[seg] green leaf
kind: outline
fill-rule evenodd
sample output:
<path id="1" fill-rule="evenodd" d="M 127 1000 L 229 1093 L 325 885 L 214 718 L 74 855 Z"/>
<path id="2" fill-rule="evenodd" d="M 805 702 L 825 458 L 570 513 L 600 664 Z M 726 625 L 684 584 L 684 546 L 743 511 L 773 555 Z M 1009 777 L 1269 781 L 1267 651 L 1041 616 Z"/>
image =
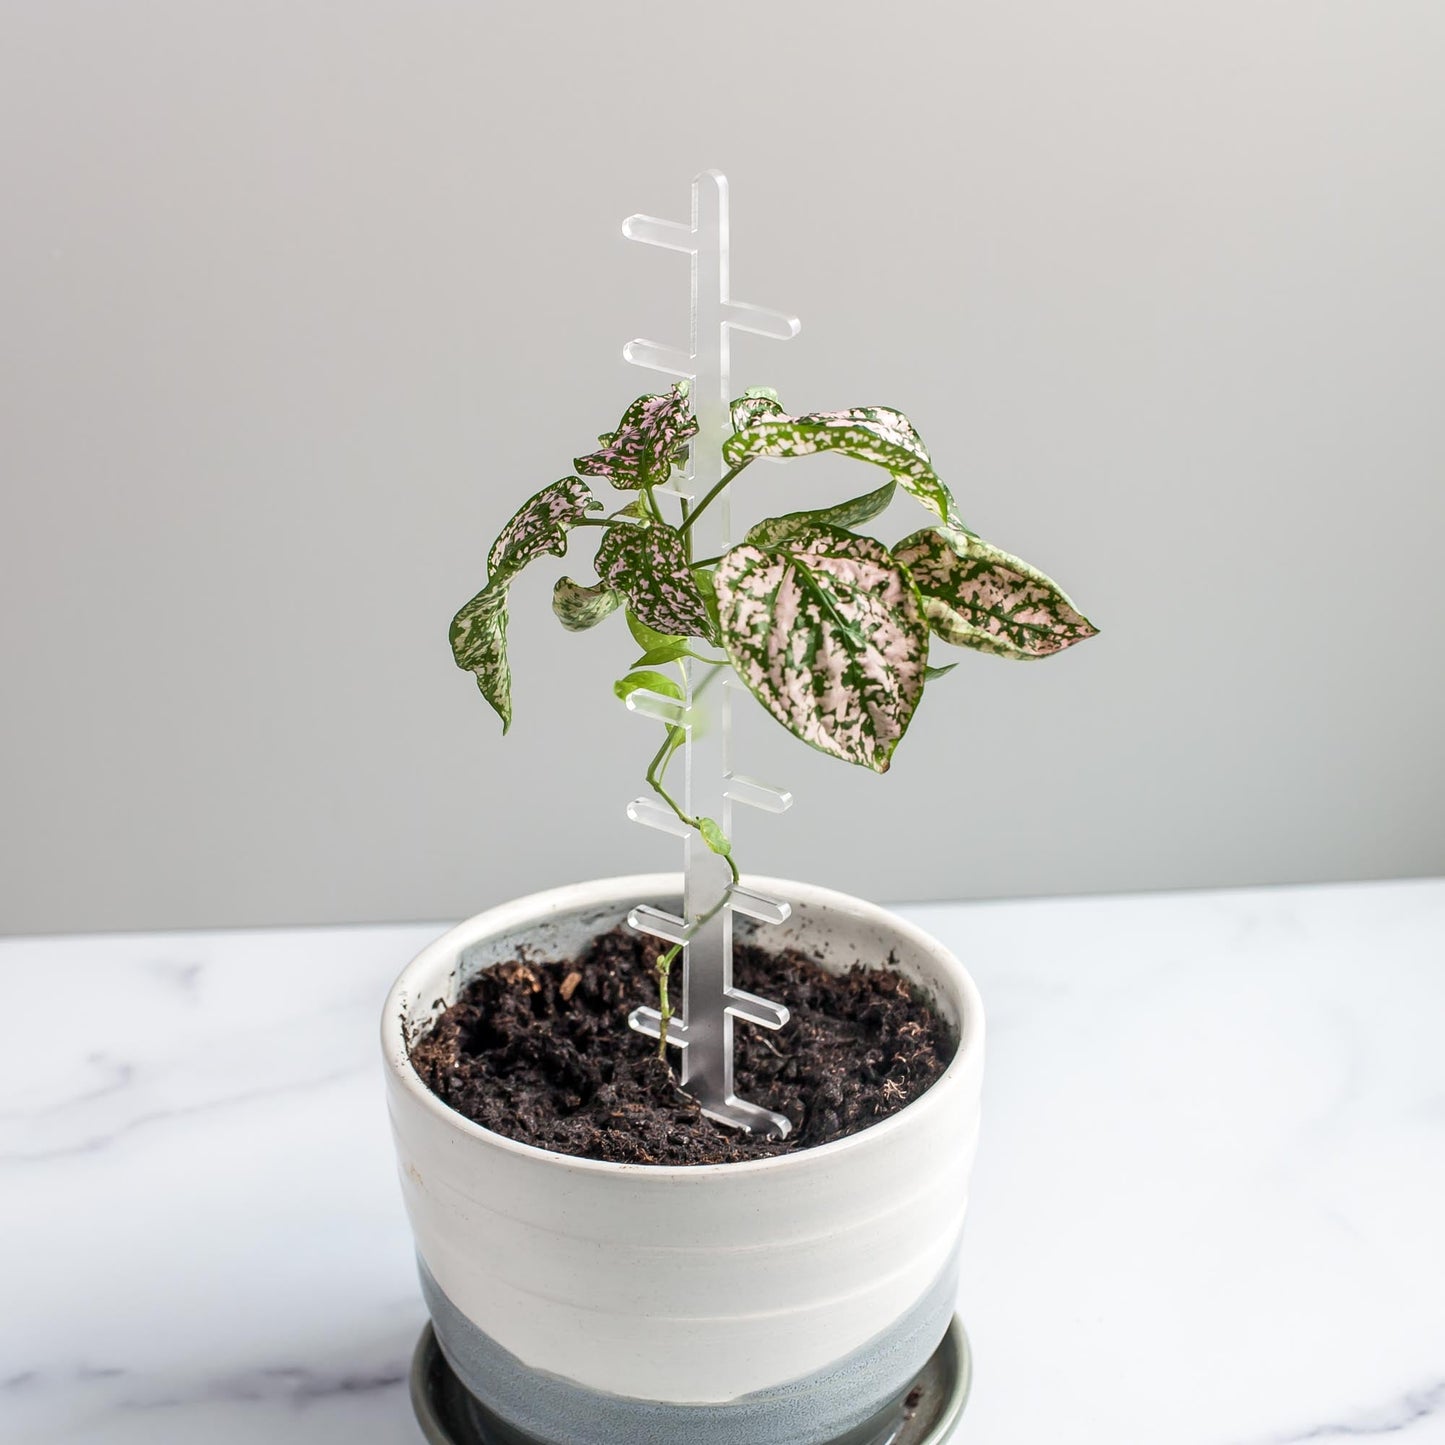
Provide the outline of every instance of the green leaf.
<path id="1" fill-rule="evenodd" d="M 675 642 L 686 642 L 685 638 L 659 632 L 643 623 L 629 610 L 626 614 L 627 625 L 635 641 L 645 651 L 651 651 Z"/>
<path id="2" fill-rule="evenodd" d="M 685 539 L 677 528 L 655 523 L 612 527 L 605 533 L 594 564 L 603 583 L 627 595 L 630 611 L 648 628 L 671 637 L 701 636 L 713 641 L 715 634 L 701 593 L 688 565 Z"/>
<path id="3" fill-rule="evenodd" d="M 944 676 L 956 668 L 959 664 L 955 662 L 940 666 L 928 666 L 925 670 L 925 681 L 931 681 Z"/>
<path id="4" fill-rule="evenodd" d="M 575 632 L 586 630 L 594 626 L 617 609 L 624 600 L 621 594 L 601 583 L 589 586 L 581 584 L 568 577 L 562 577 L 555 585 L 553 596 L 553 610 L 565 629 Z"/>
<path id="5" fill-rule="evenodd" d="M 784 414 L 777 392 L 771 388 L 757 387 L 747 389 L 742 397 L 734 400 L 730 405 L 731 422 L 734 431 L 742 431 L 756 421 L 766 417 Z"/>
<path id="6" fill-rule="evenodd" d="M 925 528 L 894 547 L 894 556 L 908 569 L 923 598 L 925 611 L 933 631 L 946 642 L 1017 659 L 1035 659 L 1049 656 L 1097 634 L 1097 629 L 1078 611 L 1056 583 L 1034 567 L 972 535 L 956 529 Z"/>
<path id="7" fill-rule="evenodd" d="M 682 689 L 678 683 L 665 675 L 655 671 L 642 671 L 632 673 L 614 683 L 614 691 L 619 699 L 625 701 L 628 696 L 635 691 L 642 690 L 663 695 L 681 702 L 685 699 Z"/>
<path id="8" fill-rule="evenodd" d="M 718 600 L 713 575 L 711 571 L 693 571 L 694 580 L 703 599 L 705 609 L 713 630 L 709 640 L 716 640 L 720 635 L 721 631 Z"/>
<path id="9" fill-rule="evenodd" d="M 890 407 L 862 407 L 793 417 L 781 414 L 760 416 L 724 442 L 723 455 L 730 467 L 760 456 L 793 457 L 831 450 L 885 467 L 897 482 L 945 523 L 960 527 L 950 491 L 937 475 L 922 440 L 907 417 Z"/>
<path id="10" fill-rule="evenodd" d="M 488 579 L 485 587 L 456 613 L 449 634 L 456 665 L 475 674 L 480 691 L 501 718 L 505 734 L 512 720 L 511 673 L 506 648 L 508 615 L 507 596 L 512 579 L 530 562 L 547 553 L 565 555 L 569 530 L 590 511 L 601 509 L 586 484 L 576 477 L 566 477 L 542 489 L 522 505 L 503 528 L 488 554 Z"/>
<path id="11" fill-rule="evenodd" d="M 746 535 L 745 542 L 766 547 L 823 527 L 851 528 L 872 519 L 884 510 L 892 500 L 896 490 L 896 482 L 891 480 L 874 491 L 827 508 L 793 513 L 763 520 L 751 528 Z"/>
<path id="12" fill-rule="evenodd" d="M 675 662 L 690 655 L 691 650 L 687 639 L 679 639 L 647 651 L 632 664 L 633 667 L 655 667 Z"/>
<path id="13" fill-rule="evenodd" d="M 697 432 L 698 423 L 688 407 L 688 383 L 678 381 L 669 392 L 641 396 L 626 409 L 616 430 L 600 436 L 601 449 L 573 461 L 576 469 L 581 475 L 603 478 L 620 490 L 634 490 L 667 482 L 673 467 L 684 464 L 688 440 Z"/>
<path id="14" fill-rule="evenodd" d="M 800 739 L 825 752 L 883 773 L 908 725 L 923 689 L 929 634 L 919 595 L 907 573 L 879 542 L 834 528 L 777 547 L 737 546 L 724 556 L 715 573 L 724 647 L 740 678 L 771 714 Z"/>
<path id="15" fill-rule="evenodd" d="M 731 855 L 731 844 L 718 823 L 711 817 L 702 816 L 697 819 L 698 829 L 708 848 L 715 853 L 727 857 Z"/>

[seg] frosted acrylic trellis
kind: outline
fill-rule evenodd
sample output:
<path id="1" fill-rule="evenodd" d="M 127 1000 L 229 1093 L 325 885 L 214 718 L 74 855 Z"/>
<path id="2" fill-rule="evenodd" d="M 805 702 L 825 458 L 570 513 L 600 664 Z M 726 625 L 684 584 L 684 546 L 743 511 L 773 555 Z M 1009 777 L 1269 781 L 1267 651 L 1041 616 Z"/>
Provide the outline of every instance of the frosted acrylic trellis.
<path id="1" fill-rule="evenodd" d="M 788 1022 L 788 1009 L 732 986 L 733 913 L 778 925 L 790 916 L 789 903 L 732 883 L 730 865 L 657 800 L 644 795 L 627 806 L 631 820 L 684 839 L 685 882 L 682 917 L 645 904 L 632 910 L 628 922 L 638 930 L 681 946 L 682 1008 L 668 1023 L 667 1040 L 681 1048 L 680 1080 L 711 1118 L 756 1132 L 785 1135 L 791 1126 L 785 1116 L 738 1098 L 734 1089 L 734 1021 L 739 1018 L 775 1030 Z M 693 180 L 690 224 L 633 215 L 622 224 L 625 237 L 691 255 L 691 327 L 689 351 L 639 339 L 628 342 L 623 355 L 632 364 L 688 380 L 697 429 L 683 483 L 661 488 L 679 497 L 684 508 L 703 497 L 726 475 L 721 448 L 730 432 L 730 331 L 738 330 L 783 341 L 797 335 L 801 325 L 793 316 L 731 300 L 729 280 L 728 187 L 723 174 L 708 170 Z M 730 839 L 734 803 L 778 814 L 792 805 L 790 793 L 739 775 L 733 770 L 729 673 L 689 660 L 685 702 L 638 690 L 626 700 L 635 712 L 686 728 L 684 811 L 716 820 Z M 725 488 L 691 526 L 694 553 L 701 558 L 723 554 L 730 545 L 728 493 Z M 631 1027 L 656 1039 L 662 1031 L 659 1010 L 640 1006 L 630 1016 Z"/>

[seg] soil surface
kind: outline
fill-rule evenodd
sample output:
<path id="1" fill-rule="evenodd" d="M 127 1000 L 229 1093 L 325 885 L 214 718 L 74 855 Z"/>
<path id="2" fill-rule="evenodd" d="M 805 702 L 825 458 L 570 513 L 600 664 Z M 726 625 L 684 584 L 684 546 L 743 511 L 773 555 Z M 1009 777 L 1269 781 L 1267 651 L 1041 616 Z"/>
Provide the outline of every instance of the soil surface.
<path id="1" fill-rule="evenodd" d="M 957 1047 L 949 1029 L 907 980 L 890 968 L 832 974 L 796 950 L 776 954 L 743 942 L 735 947 L 734 973 L 736 986 L 788 1005 L 793 1019 L 777 1033 L 739 1022 L 736 1031 L 736 1082 L 739 1096 L 785 1114 L 795 1125 L 787 1139 L 753 1135 L 714 1124 L 680 1088 L 672 1068 L 657 1057 L 657 1044 L 628 1028 L 629 1011 L 640 1002 L 656 1002 L 654 963 L 663 945 L 623 927 L 596 938 L 582 957 L 571 963 L 502 962 L 479 974 L 411 1050 L 411 1061 L 426 1084 L 451 1107 L 494 1132 L 558 1153 L 609 1161 L 658 1165 L 714 1164 L 761 1158 L 813 1147 L 850 1135 L 892 1114 L 920 1095 L 941 1075 Z M 680 990 L 680 970 L 674 968 L 673 988 Z"/>

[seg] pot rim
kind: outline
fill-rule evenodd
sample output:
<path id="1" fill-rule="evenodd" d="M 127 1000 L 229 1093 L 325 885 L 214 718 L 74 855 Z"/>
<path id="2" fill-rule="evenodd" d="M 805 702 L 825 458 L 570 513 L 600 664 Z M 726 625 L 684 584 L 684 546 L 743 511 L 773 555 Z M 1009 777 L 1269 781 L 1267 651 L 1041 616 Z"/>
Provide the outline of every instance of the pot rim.
<path id="1" fill-rule="evenodd" d="M 984 1029 L 982 1000 L 971 976 L 952 952 L 930 934 L 890 910 L 849 894 L 812 884 L 748 874 L 748 885 L 791 898 L 806 906 L 831 909 L 889 928 L 929 955 L 952 990 L 960 1021 L 958 1045 L 942 1075 L 920 1096 L 889 1117 L 829 1143 L 766 1158 L 698 1165 L 621 1163 L 559 1153 L 519 1141 L 479 1125 L 448 1105 L 425 1084 L 410 1062 L 401 1003 L 412 975 L 430 968 L 444 955 L 454 967 L 465 946 L 551 916 L 638 896 L 679 891 L 682 874 L 673 872 L 611 876 L 542 890 L 505 902 L 460 922 L 425 947 L 403 969 L 387 995 L 381 1017 L 381 1041 L 386 1067 L 392 1079 L 439 1121 L 482 1144 L 564 1170 L 659 1179 L 700 1179 L 794 1169 L 873 1143 L 889 1133 L 912 1126 L 943 1105 L 982 1046 Z"/>

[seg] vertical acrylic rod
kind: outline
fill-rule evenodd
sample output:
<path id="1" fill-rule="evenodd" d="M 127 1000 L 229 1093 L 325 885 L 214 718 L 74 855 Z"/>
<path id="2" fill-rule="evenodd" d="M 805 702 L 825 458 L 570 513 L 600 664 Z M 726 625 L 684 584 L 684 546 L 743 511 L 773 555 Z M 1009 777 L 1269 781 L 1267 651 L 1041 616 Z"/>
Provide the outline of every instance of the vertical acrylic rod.
<path id="1" fill-rule="evenodd" d="M 772 1029 L 784 1025 L 788 1010 L 732 986 L 733 913 L 773 923 L 787 919 L 788 904 L 733 886 L 730 865 L 689 828 L 684 843 L 685 881 L 682 919 L 645 905 L 632 912 L 632 926 L 669 941 L 686 938 L 682 953 L 682 1010 L 669 1024 L 668 1036 L 681 1050 L 681 1080 L 711 1118 L 753 1131 L 786 1134 L 790 1126 L 786 1117 L 738 1098 L 734 1088 L 734 1021 L 738 1018 Z M 688 353 L 659 342 L 635 339 L 623 351 L 630 363 L 689 380 L 698 431 L 692 443 L 687 487 L 676 489 L 685 501 L 704 494 L 725 474 L 721 448 L 730 433 L 730 330 L 735 329 L 781 340 L 797 335 L 800 323 L 790 315 L 733 301 L 730 294 L 728 192 L 725 176 L 709 170 L 693 180 L 691 224 L 633 215 L 622 224 L 627 238 L 691 255 L 691 321 Z M 732 775 L 729 685 L 704 686 L 713 668 L 688 661 L 684 806 L 689 815 L 712 817 L 731 838 L 734 801 L 778 813 L 791 803 L 791 794 Z M 730 507 L 724 491 L 693 524 L 694 555 L 718 556 L 730 546 Z M 634 821 L 672 833 L 665 816 L 639 798 L 627 810 Z M 658 1010 L 640 1007 L 632 1013 L 632 1027 L 655 1038 L 661 1029 Z"/>

